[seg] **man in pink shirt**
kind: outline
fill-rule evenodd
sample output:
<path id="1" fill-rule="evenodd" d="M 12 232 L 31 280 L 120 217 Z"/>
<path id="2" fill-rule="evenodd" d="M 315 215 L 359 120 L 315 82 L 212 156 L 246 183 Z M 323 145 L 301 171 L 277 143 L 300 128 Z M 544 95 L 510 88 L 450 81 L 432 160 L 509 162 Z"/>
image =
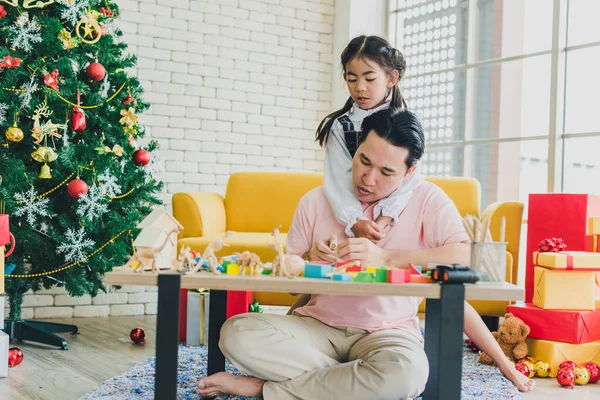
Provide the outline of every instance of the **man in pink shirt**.
<path id="1" fill-rule="evenodd" d="M 219 345 L 224 355 L 239 369 L 248 373 L 253 377 L 236 377 L 223 372 L 198 381 L 199 393 L 208 396 L 226 393 L 244 396 L 261 396 L 267 399 L 402 399 L 415 397 L 423 392 L 428 377 L 429 367 L 416 314 L 421 298 L 387 296 L 301 295 L 285 316 L 269 314 L 243 314 L 230 319 L 223 325 Z M 469 240 L 455 206 L 443 191 L 431 183 L 423 182 L 416 188 L 395 224 L 387 226 L 377 243 L 363 238 L 348 238 L 337 221 L 322 187 L 311 190 L 300 201 L 287 237 L 287 252 L 312 260 L 361 260 L 363 265 L 407 268 L 408 263 L 425 265 L 429 263 L 469 265 Z M 382 110 L 366 118 L 363 123 L 363 135 L 353 160 L 352 175 L 354 193 L 363 205 L 364 217 L 373 221 L 373 211 L 378 201 L 388 196 L 413 174 L 418 174 L 417 163 L 424 151 L 424 138 L 418 117 L 407 111 Z M 522 390 L 531 390 L 534 382 L 516 371 L 472 307 L 465 303 L 465 332 L 497 362 L 502 372 Z M 335 254 L 326 244 L 333 234 L 341 240 Z"/>

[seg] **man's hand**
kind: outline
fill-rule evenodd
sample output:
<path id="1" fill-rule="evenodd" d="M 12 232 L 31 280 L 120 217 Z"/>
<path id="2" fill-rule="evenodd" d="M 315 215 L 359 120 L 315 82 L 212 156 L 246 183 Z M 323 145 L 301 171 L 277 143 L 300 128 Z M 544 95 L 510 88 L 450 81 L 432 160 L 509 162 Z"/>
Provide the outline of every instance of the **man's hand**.
<path id="1" fill-rule="evenodd" d="M 336 251 L 332 250 L 329 245 L 329 240 L 325 241 L 316 241 L 313 245 L 308 253 L 308 257 L 309 261 L 323 261 L 333 263 L 337 261 Z"/>
<path id="2" fill-rule="evenodd" d="M 379 247 L 371 241 L 365 238 L 350 238 L 341 242 L 338 247 L 338 257 L 344 260 L 357 260 L 361 261 L 363 265 L 370 266 L 375 266 L 377 267 L 386 265 L 388 261 L 388 257 L 389 253 L 385 250 Z"/>
<path id="3" fill-rule="evenodd" d="M 357 238 L 365 238 L 374 242 L 380 240 L 384 237 L 381 233 L 382 228 L 376 223 L 370 220 L 366 219 L 359 219 L 353 226 L 351 229 Z"/>

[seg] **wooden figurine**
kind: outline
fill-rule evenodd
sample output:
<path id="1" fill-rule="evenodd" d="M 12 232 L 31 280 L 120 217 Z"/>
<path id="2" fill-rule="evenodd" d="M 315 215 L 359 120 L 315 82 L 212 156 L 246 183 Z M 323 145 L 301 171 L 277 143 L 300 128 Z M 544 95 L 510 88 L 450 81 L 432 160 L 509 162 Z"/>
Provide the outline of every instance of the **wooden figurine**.
<path id="1" fill-rule="evenodd" d="M 177 262 L 177 270 L 180 271 L 191 270 L 195 267 L 196 263 L 195 258 L 192 253 L 189 246 L 182 246 L 176 260 Z M 185 265 L 187 261 L 187 269 Z"/>
<path id="2" fill-rule="evenodd" d="M 164 235 L 163 243 L 156 247 L 138 247 L 137 250 L 123 267 L 123 269 L 133 265 L 136 261 L 138 263 L 133 272 L 141 272 L 145 270 L 150 270 L 156 274 L 159 270 L 158 264 L 159 256 L 171 242 L 170 240 L 170 236 L 177 235 L 177 230 L 173 230 Z M 171 260 L 169 269 L 174 269 L 175 267 L 173 260 Z"/>
<path id="3" fill-rule="evenodd" d="M 235 231 L 227 231 L 223 236 L 216 239 L 208 245 L 204 251 L 202 256 L 200 260 L 193 269 L 190 269 L 186 274 L 196 273 L 203 266 L 204 262 L 208 262 L 211 273 L 212 272 L 215 274 L 220 274 L 221 272 L 217 269 L 218 263 L 217 258 L 215 254 L 220 251 L 225 247 L 229 247 L 229 244 L 225 243 L 225 239 L 235 234 Z"/>
<path id="4" fill-rule="evenodd" d="M 249 267 L 250 271 L 250 276 L 254 276 L 261 272 L 259 268 L 265 268 L 261 261 L 258 255 L 249 251 L 245 251 L 239 255 L 237 262 L 238 265 L 240 265 L 240 275 L 244 275 L 247 267 Z"/>
<path id="5" fill-rule="evenodd" d="M 291 254 L 284 254 L 282 246 L 279 241 L 279 231 L 280 225 L 273 230 L 274 243 L 267 243 L 277 254 L 272 263 L 272 275 L 277 276 L 277 275 L 282 276 L 284 275 L 290 278 L 298 276 L 304 271 L 305 261 L 299 256 Z"/>
<path id="6" fill-rule="evenodd" d="M 135 270 L 151 270 L 154 272 L 161 269 L 175 269 L 175 261 L 177 258 L 177 238 L 180 231 L 183 230 L 183 226 L 168 212 L 162 209 L 155 209 L 143 220 L 136 227 L 142 230 L 133 243 L 137 251 L 128 262 L 126 265 L 131 265 L 135 260 L 141 263 Z"/>

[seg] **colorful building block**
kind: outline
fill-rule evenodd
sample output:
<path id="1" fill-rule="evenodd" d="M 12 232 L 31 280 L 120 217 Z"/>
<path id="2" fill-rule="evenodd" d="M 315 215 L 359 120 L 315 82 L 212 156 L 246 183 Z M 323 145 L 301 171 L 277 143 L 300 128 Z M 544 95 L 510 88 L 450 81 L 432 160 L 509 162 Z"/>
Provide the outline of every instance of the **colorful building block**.
<path id="1" fill-rule="evenodd" d="M 376 282 L 382 282 L 382 283 L 386 282 L 388 268 L 387 267 L 383 267 L 381 268 L 377 268 L 375 272 L 375 278 Z"/>
<path id="2" fill-rule="evenodd" d="M 305 265 L 304 276 L 307 278 L 318 278 L 323 279 L 327 277 L 327 274 L 331 273 L 333 269 L 331 264 L 314 264 L 310 263 Z"/>
<path id="3" fill-rule="evenodd" d="M 369 283 L 376 282 L 374 274 L 369 272 L 360 272 L 354 277 L 353 282 Z"/>
<path id="4" fill-rule="evenodd" d="M 226 274 L 231 275 L 239 275 L 241 270 L 240 266 L 238 264 L 234 263 L 229 263 L 227 266 Z"/>
<path id="5" fill-rule="evenodd" d="M 386 272 L 386 282 L 391 283 L 403 283 L 410 282 L 411 275 L 411 271 L 408 269 L 388 269 Z"/>
<path id="6" fill-rule="evenodd" d="M 332 276 L 332 280 L 337 281 L 352 281 L 353 279 L 353 275 L 349 274 L 333 274 Z"/>
<path id="7" fill-rule="evenodd" d="M 360 266 L 351 266 L 346 268 L 346 272 L 360 272 L 362 271 L 362 267 Z"/>
<path id="8" fill-rule="evenodd" d="M 427 275 L 415 274 L 411 274 L 410 277 L 410 282 L 413 283 L 430 283 L 434 282 L 431 278 L 431 277 Z"/>
<path id="9" fill-rule="evenodd" d="M 366 267 L 365 272 L 373 273 L 374 274 L 376 273 L 377 267 Z"/>
<path id="10" fill-rule="evenodd" d="M 346 261 L 341 261 L 337 262 L 337 267 L 347 266 L 350 267 L 352 266 L 357 267 L 362 267 L 362 263 L 358 260 L 344 260 Z"/>

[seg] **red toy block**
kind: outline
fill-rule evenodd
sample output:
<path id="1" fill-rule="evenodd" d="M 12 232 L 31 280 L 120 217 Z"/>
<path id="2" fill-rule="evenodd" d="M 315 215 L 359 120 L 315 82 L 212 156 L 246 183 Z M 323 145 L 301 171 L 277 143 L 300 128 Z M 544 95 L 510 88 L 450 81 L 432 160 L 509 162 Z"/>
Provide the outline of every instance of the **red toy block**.
<path id="1" fill-rule="evenodd" d="M 360 268 L 362 265 L 360 261 L 358 260 L 344 260 L 346 261 L 341 261 L 337 262 L 337 268 L 342 267 L 348 265 L 349 268 L 353 266 L 356 266 Z"/>
<path id="2" fill-rule="evenodd" d="M 600 340 L 600 310 L 588 311 L 566 310 L 545 310 L 537 307 L 530 303 L 526 303 L 521 305 L 508 305 L 507 311 L 525 322 L 530 328 L 529 338 L 571 343 L 578 344 L 591 342 Z"/>
<path id="3" fill-rule="evenodd" d="M 346 272 L 360 272 L 362 271 L 362 267 L 359 265 L 357 266 L 351 266 L 347 268 L 346 267 Z"/>
<path id="4" fill-rule="evenodd" d="M 389 283 L 403 283 L 410 282 L 410 278 L 411 272 L 409 269 L 388 269 L 386 272 L 386 281 Z"/>
<path id="5" fill-rule="evenodd" d="M 572 194 L 548 193 L 546 194 L 529 194 L 528 215 L 527 244 L 526 250 L 525 297 L 525 302 L 531 302 L 534 291 L 534 267 L 533 252 L 538 250 L 538 245 L 542 240 L 553 237 L 562 238 L 567 247 L 566 251 L 586 251 L 586 239 L 589 217 L 600 216 L 600 196 L 584 194 Z"/>

